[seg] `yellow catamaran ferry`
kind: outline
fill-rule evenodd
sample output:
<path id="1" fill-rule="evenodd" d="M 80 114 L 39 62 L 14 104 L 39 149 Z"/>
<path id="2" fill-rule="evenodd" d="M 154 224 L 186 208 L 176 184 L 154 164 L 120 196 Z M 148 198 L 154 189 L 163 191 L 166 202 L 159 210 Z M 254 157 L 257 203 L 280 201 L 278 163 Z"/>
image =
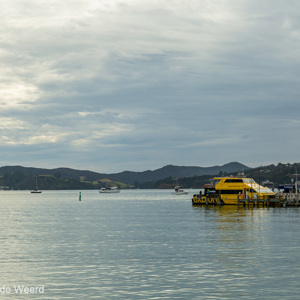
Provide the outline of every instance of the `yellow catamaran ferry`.
<path id="1" fill-rule="evenodd" d="M 240 200 L 249 199 L 264 199 L 267 197 L 271 197 L 276 194 L 269 189 L 258 184 L 251 178 L 229 177 L 215 177 L 212 183 L 204 186 L 204 193 L 200 192 L 200 194 L 194 195 L 192 199 L 193 204 L 212 205 L 222 204 L 237 205 L 239 198 Z"/>

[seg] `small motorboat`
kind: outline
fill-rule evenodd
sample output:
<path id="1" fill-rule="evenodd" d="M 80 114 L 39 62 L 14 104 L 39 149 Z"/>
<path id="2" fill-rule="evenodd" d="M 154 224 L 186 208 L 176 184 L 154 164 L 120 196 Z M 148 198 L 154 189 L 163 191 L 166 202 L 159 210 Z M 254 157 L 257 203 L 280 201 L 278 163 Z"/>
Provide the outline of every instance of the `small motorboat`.
<path id="1" fill-rule="evenodd" d="M 182 190 L 184 189 L 180 189 L 180 186 L 175 186 L 175 191 L 171 194 L 176 195 L 184 195 L 190 193 L 187 191 Z"/>
<path id="2" fill-rule="evenodd" d="M 106 188 L 101 188 L 99 191 L 99 193 L 120 193 L 120 190 L 116 187 L 104 187 Z"/>

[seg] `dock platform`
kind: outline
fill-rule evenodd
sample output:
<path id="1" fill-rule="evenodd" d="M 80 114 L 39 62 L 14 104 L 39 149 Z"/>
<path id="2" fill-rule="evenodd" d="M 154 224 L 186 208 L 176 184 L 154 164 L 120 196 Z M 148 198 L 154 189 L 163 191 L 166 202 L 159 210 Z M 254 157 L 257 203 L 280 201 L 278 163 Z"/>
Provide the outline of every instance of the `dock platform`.
<path id="1" fill-rule="evenodd" d="M 243 205 L 244 206 L 248 206 L 252 205 L 254 207 L 258 207 L 262 206 L 269 207 L 296 207 L 300 206 L 300 200 L 299 195 L 295 195 L 291 194 L 285 195 L 282 194 L 278 195 L 274 196 L 276 197 L 265 196 L 264 198 L 256 199 L 249 199 L 251 198 L 245 199 L 237 199 L 237 206 Z"/>

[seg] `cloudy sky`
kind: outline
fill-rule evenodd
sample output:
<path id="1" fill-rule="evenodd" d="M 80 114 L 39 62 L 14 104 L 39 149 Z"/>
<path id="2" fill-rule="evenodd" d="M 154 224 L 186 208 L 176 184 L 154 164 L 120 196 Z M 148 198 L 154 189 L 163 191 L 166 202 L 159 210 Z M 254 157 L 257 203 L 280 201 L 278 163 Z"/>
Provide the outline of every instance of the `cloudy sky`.
<path id="1" fill-rule="evenodd" d="M 66 0 L 0 0 L 0 140 L 0 166 L 15 165 L 50 168 L 65 167 L 111 173 L 127 170 L 136 171 L 153 170 L 169 164 L 191 166 L 212 166 L 237 161 L 252 167 L 281 162 L 299 162 L 300 104 L 300 2 L 295 0 Z"/>

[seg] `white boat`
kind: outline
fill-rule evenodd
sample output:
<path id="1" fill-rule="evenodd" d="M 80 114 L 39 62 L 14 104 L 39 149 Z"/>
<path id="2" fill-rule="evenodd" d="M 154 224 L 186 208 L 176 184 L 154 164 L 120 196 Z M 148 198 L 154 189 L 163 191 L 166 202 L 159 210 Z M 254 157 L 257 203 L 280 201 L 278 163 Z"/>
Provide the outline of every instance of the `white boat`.
<path id="1" fill-rule="evenodd" d="M 39 188 L 38 187 L 37 176 L 36 177 L 36 189 L 32 190 L 31 193 L 42 193 L 42 191 L 37 189 Z"/>
<path id="2" fill-rule="evenodd" d="M 184 195 L 190 193 L 186 191 L 185 191 L 182 189 L 180 189 L 180 186 L 175 186 L 175 191 L 171 194 L 176 195 Z"/>
<path id="3" fill-rule="evenodd" d="M 101 188 L 99 191 L 99 193 L 120 193 L 120 190 L 116 187 L 104 187 L 106 188 Z"/>

